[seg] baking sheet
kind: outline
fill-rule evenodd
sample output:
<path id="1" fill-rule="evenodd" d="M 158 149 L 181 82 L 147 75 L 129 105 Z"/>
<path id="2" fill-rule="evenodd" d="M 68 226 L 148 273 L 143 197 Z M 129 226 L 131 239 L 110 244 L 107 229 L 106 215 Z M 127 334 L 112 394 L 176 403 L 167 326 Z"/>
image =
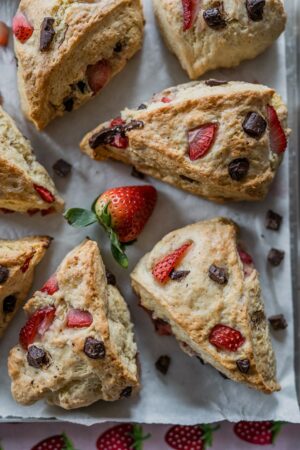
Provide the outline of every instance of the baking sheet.
<path id="1" fill-rule="evenodd" d="M 129 400 L 112 403 L 99 402 L 88 408 L 71 412 L 48 406 L 41 402 L 30 407 L 16 405 L 10 394 L 10 384 L 6 368 L 8 351 L 17 342 L 18 332 L 25 319 L 21 310 L 0 344 L 1 381 L 0 386 L 0 416 L 5 420 L 26 419 L 46 420 L 54 418 L 86 424 L 112 420 L 157 423 L 207 423 L 226 419 L 231 421 L 272 419 L 299 422 L 300 418 L 295 386 L 292 293 L 291 284 L 289 213 L 289 180 L 288 157 L 286 157 L 267 199 L 260 204 L 230 204 L 222 206 L 211 203 L 152 179 L 146 179 L 157 188 L 159 195 L 158 204 L 146 228 L 136 244 L 128 249 L 131 264 L 128 271 L 119 268 L 110 254 L 108 241 L 98 225 L 79 231 L 68 226 L 62 218 L 56 215 L 44 218 L 9 215 L 0 217 L 0 233 L 2 238 L 13 238 L 36 233 L 48 234 L 56 238 L 37 270 L 33 291 L 39 287 L 56 268 L 66 253 L 81 241 L 87 234 L 100 243 L 104 260 L 108 268 L 115 273 L 120 288 L 131 308 L 142 365 L 142 389 L 139 396 Z M 228 216 L 241 225 L 243 238 L 251 250 L 261 276 L 267 315 L 283 312 L 289 324 L 287 331 L 272 334 L 278 365 L 278 377 L 283 389 L 278 393 L 268 396 L 222 378 L 211 366 L 202 366 L 196 358 L 190 358 L 181 351 L 173 338 L 156 336 L 149 318 L 137 305 L 137 301 L 130 288 L 129 273 L 141 256 L 169 231 L 196 221 L 213 217 L 219 215 Z M 156 92 L 166 87 L 188 81 L 177 61 L 164 46 L 155 24 L 150 0 L 144 0 L 146 23 L 144 48 L 104 90 L 102 94 L 79 110 L 53 122 L 43 133 L 39 133 L 23 119 L 20 109 L 16 84 L 16 70 L 11 41 L 9 48 L 0 50 L 0 88 L 6 110 L 13 116 L 24 133 L 32 142 L 38 158 L 52 174 L 52 165 L 60 157 L 72 163 L 74 169 L 69 179 L 54 178 L 57 186 L 66 201 L 67 207 L 75 206 L 88 207 L 97 194 L 110 187 L 142 183 L 130 176 L 131 168 L 115 162 L 97 163 L 80 153 L 77 145 L 83 134 L 104 120 L 116 116 L 124 106 L 136 106 Z M 216 77 L 231 80 L 257 81 L 275 88 L 286 98 L 286 85 L 285 41 L 282 36 L 273 47 L 253 61 L 245 62 L 238 69 L 212 72 L 203 78 Z M 268 232 L 264 226 L 265 214 L 270 207 L 284 216 L 281 233 Z M 270 268 L 265 261 L 270 246 L 282 249 L 286 252 L 285 260 L 279 268 Z M 165 378 L 155 370 L 154 363 L 161 354 L 171 355 L 172 363 L 168 374 Z M 0 0 L 0 19 L 10 22 L 19 2 Z"/>

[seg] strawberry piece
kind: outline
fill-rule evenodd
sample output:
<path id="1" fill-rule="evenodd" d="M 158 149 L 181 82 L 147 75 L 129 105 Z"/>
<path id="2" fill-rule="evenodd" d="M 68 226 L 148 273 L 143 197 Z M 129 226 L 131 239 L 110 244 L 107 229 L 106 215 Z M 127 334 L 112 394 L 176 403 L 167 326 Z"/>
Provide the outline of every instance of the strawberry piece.
<path id="1" fill-rule="evenodd" d="M 110 143 L 110 145 L 115 147 L 124 149 L 128 147 L 129 143 L 129 139 L 128 138 L 125 134 L 123 136 L 122 133 L 117 133 L 114 137 L 114 139 L 112 143 Z M 118 118 L 113 119 L 110 124 L 111 127 L 122 126 L 126 124 L 126 122 L 120 117 L 116 117 Z"/>
<path id="2" fill-rule="evenodd" d="M 59 435 L 55 435 L 41 441 L 33 447 L 32 448 L 31 450 L 75 450 L 72 443 L 68 437 L 63 433 L 64 434 Z"/>
<path id="3" fill-rule="evenodd" d="M 238 247 L 238 253 L 241 260 L 243 264 L 250 265 L 253 263 L 253 259 L 252 259 L 251 255 L 250 255 L 240 247 Z"/>
<path id="4" fill-rule="evenodd" d="M 106 60 L 100 60 L 100 61 L 93 65 L 89 65 L 86 72 L 88 83 L 90 87 L 94 94 L 95 94 L 101 90 L 107 83 L 110 77 L 111 73 L 111 68 L 109 64 Z"/>
<path id="5" fill-rule="evenodd" d="M 280 431 L 282 423 L 278 422 L 266 421 L 259 422 L 251 421 L 240 421 L 234 425 L 234 432 L 241 440 L 257 445 L 270 445 L 274 443 L 276 438 Z"/>
<path id="6" fill-rule="evenodd" d="M 26 350 L 34 341 L 37 335 L 43 335 L 51 325 L 54 319 L 56 309 L 51 306 L 47 306 L 49 307 L 42 308 L 38 310 L 29 318 L 24 327 L 20 330 L 19 339 L 20 345 Z"/>
<path id="7" fill-rule="evenodd" d="M 172 448 L 176 450 L 203 450 L 212 445 L 212 433 L 218 428 L 207 425 L 203 425 L 185 426 L 177 425 L 171 427 L 167 432 L 165 436 L 165 440 L 168 445 Z"/>
<path id="8" fill-rule="evenodd" d="M 172 331 L 171 325 L 161 319 L 152 319 L 155 329 L 156 333 L 160 336 L 170 336 L 173 334 Z"/>
<path id="9" fill-rule="evenodd" d="M 207 124 L 192 130 L 188 131 L 189 153 L 190 161 L 194 161 L 206 155 L 209 150 L 213 144 L 218 126 L 217 124 Z"/>
<path id="10" fill-rule="evenodd" d="M 32 259 L 34 255 L 32 255 L 28 257 L 23 264 L 21 268 L 21 272 L 24 273 L 28 270 L 30 263 L 30 262 Z"/>
<path id="11" fill-rule="evenodd" d="M 165 256 L 155 264 L 152 270 L 152 274 L 157 281 L 161 283 L 164 283 L 168 281 L 170 273 L 176 268 L 181 261 L 192 244 L 193 243 L 189 242 L 184 244 L 173 252 Z"/>
<path id="12" fill-rule="evenodd" d="M 228 326 L 220 324 L 216 324 L 211 331 L 209 337 L 209 342 L 217 348 L 221 350 L 225 350 L 228 351 L 233 352 L 237 351 L 239 347 L 243 346 L 245 339 L 239 331 Z"/>
<path id="13" fill-rule="evenodd" d="M 5 47 L 6 47 L 8 43 L 9 33 L 7 25 L 4 22 L 0 21 L 0 46 Z"/>
<path id="14" fill-rule="evenodd" d="M 46 293 L 51 296 L 52 295 L 59 290 L 59 288 L 56 276 L 54 273 L 43 286 L 40 290 L 42 292 Z"/>
<path id="15" fill-rule="evenodd" d="M 198 11 L 199 4 L 199 0 L 182 0 L 183 14 L 183 31 L 187 31 L 188 30 L 192 27 L 195 21 Z"/>
<path id="16" fill-rule="evenodd" d="M 157 193 L 155 188 L 146 184 L 145 186 L 130 186 L 114 188 L 107 191 L 99 197 L 95 205 L 95 211 L 100 222 L 107 226 L 108 223 L 106 218 L 103 214 L 106 208 L 110 216 L 110 225 L 112 229 L 117 235 L 120 242 L 125 243 L 135 240 L 141 232 L 152 213 L 157 199 Z"/>
<path id="17" fill-rule="evenodd" d="M 88 311 L 84 311 L 79 309 L 72 309 L 68 312 L 67 317 L 67 327 L 70 328 L 81 328 L 88 327 L 92 324 L 93 320 L 92 316 Z"/>
<path id="18" fill-rule="evenodd" d="M 12 27 L 13 33 L 18 40 L 22 43 L 24 43 L 32 36 L 34 29 L 27 19 L 24 14 L 23 14 L 19 12 L 13 17 Z"/>
<path id="19" fill-rule="evenodd" d="M 110 127 L 121 126 L 126 124 L 126 123 L 121 117 L 117 117 L 111 121 L 110 126 Z"/>
<path id="20" fill-rule="evenodd" d="M 143 446 L 142 445 L 143 441 L 150 437 L 150 435 L 144 436 L 142 426 L 138 425 L 130 424 L 120 424 L 122 425 L 117 425 L 107 430 L 102 434 L 101 434 L 96 443 L 97 450 L 130 450 L 134 449 L 138 450 L 142 450 Z"/>
<path id="21" fill-rule="evenodd" d="M 173 101 L 168 97 L 162 97 L 161 100 L 161 102 L 165 103 L 169 103 Z"/>
<path id="22" fill-rule="evenodd" d="M 55 198 L 53 194 L 47 189 L 45 187 L 34 184 L 33 186 L 36 191 L 42 199 L 44 201 L 48 203 L 53 203 L 55 200 Z"/>
<path id="23" fill-rule="evenodd" d="M 282 127 L 276 111 L 273 106 L 267 105 L 267 116 L 269 131 L 270 147 L 272 152 L 278 154 L 285 152 L 287 145 L 287 138 L 284 131 Z"/>

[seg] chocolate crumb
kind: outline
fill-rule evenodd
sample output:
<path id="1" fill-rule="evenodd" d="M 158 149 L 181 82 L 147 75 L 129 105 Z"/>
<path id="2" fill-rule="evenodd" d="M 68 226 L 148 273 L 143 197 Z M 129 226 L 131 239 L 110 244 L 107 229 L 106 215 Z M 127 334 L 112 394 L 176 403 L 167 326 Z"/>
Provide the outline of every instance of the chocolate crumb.
<path id="1" fill-rule="evenodd" d="M 45 51 L 49 50 L 52 41 L 54 37 L 55 33 L 53 26 L 54 23 L 54 19 L 50 17 L 45 17 L 43 20 L 41 27 L 40 38 L 40 51 Z"/>
<path id="2" fill-rule="evenodd" d="M 119 41 L 118 41 L 115 46 L 114 48 L 114 52 L 119 53 L 122 51 L 123 47 L 122 43 Z"/>
<path id="3" fill-rule="evenodd" d="M 116 278 L 114 274 L 112 273 L 107 269 L 106 270 L 106 274 L 107 282 L 110 286 L 111 285 L 115 286 L 116 284 Z"/>
<path id="4" fill-rule="evenodd" d="M 63 102 L 65 109 L 65 111 L 70 112 L 73 110 L 74 104 L 74 99 L 72 97 L 69 97 L 65 98 Z"/>
<path id="5" fill-rule="evenodd" d="M 217 86 L 224 85 L 228 84 L 228 81 L 222 80 L 212 79 L 208 79 L 210 80 L 206 80 L 205 83 L 208 86 L 213 87 Z"/>
<path id="6" fill-rule="evenodd" d="M 190 272 L 189 270 L 177 270 L 173 269 L 169 275 L 169 278 L 173 280 L 180 281 L 188 276 Z"/>
<path id="7" fill-rule="evenodd" d="M 273 329 L 273 330 L 277 331 L 278 330 L 283 330 L 287 328 L 288 326 L 287 322 L 283 314 L 277 314 L 279 315 L 274 315 L 268 318 L 270 324 Z"/>
<path id="8" fill-rule="evenodd" d="M 1 265 L 0 266 L 0 284 L 2 284 L 6 282 L 9 276 L 9 270 L 8 268 Z"/>
<path id="9" fill-rule="evenodd" d="M 263 20 L 263 16 L 265 5 L 265 0 L 246 0 L 246 6 L 248 15 L 251 20 L 255 21 L 259 21 Z"/>
<path id="10" fill-rule="evenodd" d="M 101 359 L 105 358 L 106 353 L 104 343 L 101 341 L 92 337 L 87 337 L 85 341 L 83 352 L 90 358 L 93 359 Z"/>
<path id="11" fill-rule="evenodd" d="M 163 355 L 159 357 L 155 364 L 156 369 L 162 373 L 164 375 L 166 375 L 169 369 L 170 364 L 171 360 L 169 356 L 165 355 Z"/>
<path id="12" fill-rule="evenodd" d="M 77 85 L 78 88 L 82 94 L 84 94 L 86 90 L 87 86 L 87 84 L 83 81 L 82 80 L 78 82 Z"/>
<path id="13" fill-rule="evenodd" d="M 120 395 L 120 398 L 129 398 L 131 396 L 132 392 L 132 388 L 133 387 L 129 386 L 122 390 L 122 391 Z"/>
<path id="14" fill-rule="evenodd" d="M 271 210 L 270 209 L 267 213 L 266 218 L 266 228 L 275 231 L 279 231 L 282 221 L 282 216 L 275 212 Z"/>
<path id="15" fill-rule="evenodd" d="M 217 265 L 212 264 L 209 268 L 209 276 L 212 280 L 221 285 L 227 284 L 228 280 L 228 273 L 226 269 L 221 267 L 215 266 Z"/>
<path id="16" fill-rule="evenodd" d="M 272 248 L 269 252 L 268 256 L 268 260 L 270 264 L 274 267 L 278 267 L 280 265 L 284 258 L 285 253 L 283 251 L 276 249 Z"/>
<path id="17" fill-rule="evenodd" d="M 71 171 L 72 166 L 69 163 L 62 159 L 60 159 L 53 165 L 53 169 L 55 173 L 55 174 L 61 177 L 65 177 L 69 175 Z"/>
<path id="18" fill-rule="evenodd" d="M 15 295 L 10 295 L 3 299 L 3 312 L 6 314 L 12 313 L 15 309 L 17 299 Z"/>
<path id="19" fill-rule="evenodd" d="M 239 359 L 241 360 L 237 360 L 236 363 L 237 367 L 241 373 L 246 374 L 247 374 L 250 368 L 250 363 L 249 359 Z"/>
<path id="20" fill-rule="evenodd" d="M 132 176 L 138 179 L 144 179 L 145 175 L 144 177 L 144 174 L 139 171 L 133 166 L 131 172 L 131 176 Z"/>
<path id="21" fill-rule="evenodd" d="M 27 361 L 29 365 L 35 368 L 40 368 L 45 365 L 48 364 L 49 360 L 45 351 L 42 349 L 34 345 L 33 345 L 29 347 L 27 355 Z"/>

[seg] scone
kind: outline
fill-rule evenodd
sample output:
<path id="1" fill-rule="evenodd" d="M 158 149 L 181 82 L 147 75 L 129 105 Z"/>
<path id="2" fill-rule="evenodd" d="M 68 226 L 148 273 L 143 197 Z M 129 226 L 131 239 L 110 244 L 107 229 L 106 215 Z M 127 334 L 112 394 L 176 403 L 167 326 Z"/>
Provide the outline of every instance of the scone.
<path id="1" fill-rule="evenodd" d="M 21 305 L 27 296 L 33 281 L 35 267 L 42 259 L 51 242 L 51 238 L 44 236 L 32 236 L 14 240 L 0 240 L 0 337 L 2 336 L 6 328 L 13 318 Z"/>
<path id="2" fill-rule="evenodd" d="M 286 22 L 286 16 L 282 0 L 225 0 L 221 1 L 209 0 L 153 0 L 154 10 L 162 33 L 168 47 L 177 57 L 191 79 L 195 79 L 211 69 L 235 67 L 244 60 L 254 58 L 270 46 L 284 30 Z"/>
<path id="3" fill-rule="evenodd" d="M 18 79 L 22 108 L 27 118 L 33 122 L 38 129 L 42 129 L 54 118 L 79 107 L 94 96 L 108 83 L 111 78 L 123 69 L 127 62 L 142 46 L 144 21 L 141 0 L 100 0 L 96 1 L 54 0 L 21 0 L 18 11 L 13 21 L 13 30 L 15 37 L 15 51 L 18 62 Z"/>
<path id="4" fill-rule="evenodd" d="M 134 339 L 128 308 L 123 298 L 116 287 L 108 283 L 104 267 L 96 241 L 86 240 L 67 255 L 62 262 L 57 271 L 46 283 L 27 303 L 24 309 L 29 315 L 28 323 L 20 330 L 19 344 L 11 350 L 8 361 L 9 371 L 12 381 L 12 393 L 16 401 L 24 405 L 29 405 L 43 398 L 50 403 L 66 409 L 73 409 L 89 405 L 101 399 L 111 401 L 130 396 L 139 388 L 139 376 L 137 366 L 137 349 Z"/>
<path id="5" fill-rule="evenodd" d="M 17 212 L 33 214 L 40 211 L 44 215 L 53 212 L 61 212 L 64 206 L 64 202 L 57 192 L 53 182 L 49 175 L 43 166 L 37 162 L 30 143 L 21 133 L 13 120 L 0 106 L 0 210 L 4 212 Z"/>
<path id="6" fill-rule="evenodd" d="M 142 103 L 137 110 L 126 109 L 120 113 L 122 117 L 100 125 L 85 136 L 81 143 L 81 149 L 91 157 L 98 160 L 113 158 L 134 166 L 138 171 L 155 177 L 195 194 L 215 201 L 230 200 L 238 201 L 242 200 L 255 201 L 263 199 L 267 193 L 287 146 L 287 109 L 278 94 L 272 89 L 262 85 L 239 82 L 225 82 L 214 80 L 208 80 L 204 82 L 192 82 L 167 89 L 157 94 L 147 103 Z"/>
<path id="7" fill-rule="evenodd" d="M 270 340 L 268 326 L 265 315 L 258 273 L 255 268 L 251 257 L 238 242 L 238 228 L 232 221 L 222 218 L 216 218 L 211 220 L 196 223 L 170 233 L 157 244 L 152 251 L 144 256 L 131 274 L 133 288 L 140 299 L 141 305 L 151 313 L 161 334 L 172 333 L 179 342 L 182 349 L 192 356 L 198 356 L 229 378 L 269 394 L 281 389 L 276 380 L 276 363 Z"/>

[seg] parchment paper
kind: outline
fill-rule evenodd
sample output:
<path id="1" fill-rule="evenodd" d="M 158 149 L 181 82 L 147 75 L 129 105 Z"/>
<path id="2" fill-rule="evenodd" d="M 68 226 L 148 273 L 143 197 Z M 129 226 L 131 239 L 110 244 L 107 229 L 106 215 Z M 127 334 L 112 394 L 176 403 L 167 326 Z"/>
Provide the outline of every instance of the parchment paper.
<path id="1" fill-rule="evenodd" d="M 64 256 L 87 235 L 99 241 L 106 266 L 117 275 L 118 284 L 130 307 L 134 321 L 142 368 L 142 389 L 138 398 L 112 403 L 99 402 L 88 408 L 71 412 L 48 406 L 43 401 L 28 408 L 17 405 L 10 395 L 10 383 L 7 373 L 7 353 L 18 340 L 18 332 L 25 319 L 23 311 L 19 312 L 0 344 L 0 414 L 1 418 L 46 419 L 53 418 L 87 424 L 112 420 L 158 423 L 178 423 L 187 424 L 217 421 L 224 419 L 232 421 L 275 419 L 296 422 L 300 420 L 295 388 L 293 363 L 294 349 L 289 244 L 289 221 L 288 158 L 286 157 L 268 197 L 263 203 L 216 205 L 149 178 L 147 182 L 154 184 L 159 193 L 158 205 L 146 228 L 136 244 L 127 250 L 131 264 L 127 271 L 119 268 L 110 254 L 108 241 L 98 225 L 82 230 L 76 230 L 67 225 L 62 217 L 54 215 L 43 218 L 36 216 L 0 215 L 0 234 L 2 238 L 14 238 L 37 233 L 52 235 L 55 239 L 43 262 L 38 267 L 32 292 L 38 288 L 56 268 Z M 278 365 L 278 377 L 283 389 L 278 393 L 268 396 L 222 378 L 211 366 L 202 366 L 196 358 L 190 358 L 181 351 L 173 338 L 156 336 L 147 314 L 137 306 L 137 301 L 130 288 L 129 273 L 141 256 L 169 231 L 199 220 L 213 217 L 219 215 L 229 216 L 242 226 L 244 239 L 251 251 L 261 276 L 267 315 L 283 312 L 289 324 L 287 331 L 272 334 Z M 0 90 L 4 99 L 4 107 L 16 120 L 20 128 L 32 142 L 38 158 L 53 176 L 52 165 L 60 157 L 73 164 L 72 176 L 63 180 L 54 175 L 57 187 L 66 200 L 67 207 L 79 206 L 87 208 L 96 196 L 109 187 L 144 183 L 130 177 L 130 167 L 114 162 L 97 163 L 80 153 L 78 144 L 84 133 L 106 119 L 116 116 L 124 106 L 134 107 L 165 87 L 188 81 L 178 62 L 165 47 L 159 35 L 154 19 L 150 0 L 144 0 L 146 23 L 144 48 L 103 91 L 99 96 L 81 109 L 55 121 L 41 134 L 23 119 L 20 109 L 16 81 L 16 70 L 11 40 L 8 49 L 0 49 Z M 253 61 L 243 63 L 238 69 L 208 73 L 205 78 L 216 77 L 231 80 L 257 81 L 275 88 L 286 98 L 286 71 L 284 38 L 282 37 L 273 47 Z M 279 233 L 269 231 L 264 228 L 265 215 L 269 207 L 283 215 L 283 225 Z M 279 268 L 270 268 L 265 259 L 271 246 L 285 250 L 285 260 Z M 155 370 L 154 363 L 160 354 L 168 354 L 173 359 L 168 375 L 164 377 Z M 0 0 L 0 19 L 10 24 L 18 2 Z"/>

